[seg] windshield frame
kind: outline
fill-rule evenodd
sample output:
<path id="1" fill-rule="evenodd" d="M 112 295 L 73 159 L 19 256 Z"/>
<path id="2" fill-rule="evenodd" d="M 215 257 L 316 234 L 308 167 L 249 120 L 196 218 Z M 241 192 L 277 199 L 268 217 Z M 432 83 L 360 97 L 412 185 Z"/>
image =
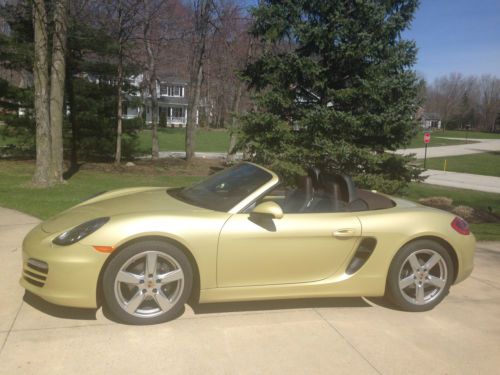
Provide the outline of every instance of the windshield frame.
<path id="1" fill-rule="evenodd" d="M 211 208 L 201 206 L 196 203 L 185 200 L 177 194 L 170 194 L 177 190 L 182 190 L 185 188 L 177 189 L 167 189 L 167 193 L 174 198 L 192 206 L 216 212 L 226 212 L 232 214 L 239 213 L 243 211 L 263 194 L 271 189 L 278 184 L 280 180 L 278 176 L 272 171 L 257 164 L 249 162 L 242 162 L 241 164 L 249 164 L 262 170 L 266 172 L 270 175 L 270 179 L 260 186 L 247 196 L 240 201 L 234 206 L 227 211 L 223 211 L 215 210 Z M 212 176 L 208 176 L 208 178 Z"/>

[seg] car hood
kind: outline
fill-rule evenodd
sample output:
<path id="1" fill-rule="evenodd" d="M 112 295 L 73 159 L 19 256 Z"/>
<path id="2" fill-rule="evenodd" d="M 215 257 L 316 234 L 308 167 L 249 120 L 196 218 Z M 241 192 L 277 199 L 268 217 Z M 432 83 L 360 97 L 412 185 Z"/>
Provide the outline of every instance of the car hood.
<path id="1" fill-rule="evenodd" d="M 62 232 L 90 220 L 100 217 L 112 217 L 118 215 L 138 213 L 144 214 L 155 212 L 163 212 L 167 213 L 172 212 L 181 213 L 201 211 L 207 211 L 205 209 L 187 204 L 173 197 L 166 192 L 167 188 L 139 188 L 123 189 L 107 192 L 82 203 L 69 209 L 46 221 L 42 225 L 42 230 L 48 233 Z"/>

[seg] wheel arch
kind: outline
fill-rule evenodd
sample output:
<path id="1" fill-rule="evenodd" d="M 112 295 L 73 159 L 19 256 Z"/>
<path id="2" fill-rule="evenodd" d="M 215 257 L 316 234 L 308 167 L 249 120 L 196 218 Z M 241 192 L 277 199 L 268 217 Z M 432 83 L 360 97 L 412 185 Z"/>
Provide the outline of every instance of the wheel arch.
<path id="1" fill-rule="evenodd" d="M 134 238 L 118 246 L 108 257 L 101 268 L 98 279 L 96 294 L 96 302 L 98 307 L 102 306 L 104 300 L 103 295 L 103 277 L 105 270 L 114 257 L 119 253 L 121 249 L 138 242 L 150 240 L 160 241 L 171 244 L 179 248 L 187 257 L 193 269 L 193 286 L 189 300 L 191 302 L 199 302 L 200 284 L 200 273 L 198 265 L 192 253 L 185 245 L 170 237 L 158 235 L 147 235 L 140 237 Z"/>
<path id="2" fill-rule="evenodd" d="M 426 235 L 424 236 L 416 237 L 403 244 L 400 248 L 401 249 L 411 243 L 421 240 L 428 240 L 433 241 L 438 243 L 446 249 L 452 259 L 454 271 L 453 276 L 453 282 L 454 284 L 458 275 L 459 265 L 458 255 L 456 251 L 450 243 L 444 239 L 440 237 L 431 235 Z"/>

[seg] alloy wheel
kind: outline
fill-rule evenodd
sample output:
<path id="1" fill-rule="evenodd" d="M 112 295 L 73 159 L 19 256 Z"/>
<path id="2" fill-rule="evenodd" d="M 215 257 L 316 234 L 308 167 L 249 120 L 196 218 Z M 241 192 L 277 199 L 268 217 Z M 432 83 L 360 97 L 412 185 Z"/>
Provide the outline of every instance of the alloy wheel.
<path id="1" fill-rule="evenodd" d="M 172 257 L 164 252 L 156 251 L 144 251 L 130 258 L 122 265 L 115 278 L 114 287 L 114 291 L 116 299 L 119 305 L 124 311 L 133 316 L 140 318 L 152 318 L 163 314 L 172 309 L 181 297 L 185 282 L 184 277 L 184 273 L 179 263 Z"/>
<path id="2" fill-rule="evenodd" d="M 404 299 L 409 302 L 416 305 L 425 305 L 433 301 L 440 296 L 446 286 L 448 278 L 448 271 L 446 262 L 442 256 L 436 251 L 429 249 L 421 249 L 411 253 L 402 264 L 399 274 L 399 289 Z"/>

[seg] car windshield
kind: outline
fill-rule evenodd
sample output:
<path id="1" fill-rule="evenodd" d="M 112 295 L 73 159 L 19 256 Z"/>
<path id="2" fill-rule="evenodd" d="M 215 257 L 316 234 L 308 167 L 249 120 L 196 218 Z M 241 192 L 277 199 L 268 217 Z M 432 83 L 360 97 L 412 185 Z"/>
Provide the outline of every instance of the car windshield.
<path id="1" fill-rule="evenodd" d="M 211 176 L 197 184 L 187 188 L 170 190 L 168 191 L 170 195 L 187 203 L 197 206 L 213 210 L 226 212 L 271 179 L 272 175 L 264 170 L 252 164 L 243 163 L 222 171 Z"/>

